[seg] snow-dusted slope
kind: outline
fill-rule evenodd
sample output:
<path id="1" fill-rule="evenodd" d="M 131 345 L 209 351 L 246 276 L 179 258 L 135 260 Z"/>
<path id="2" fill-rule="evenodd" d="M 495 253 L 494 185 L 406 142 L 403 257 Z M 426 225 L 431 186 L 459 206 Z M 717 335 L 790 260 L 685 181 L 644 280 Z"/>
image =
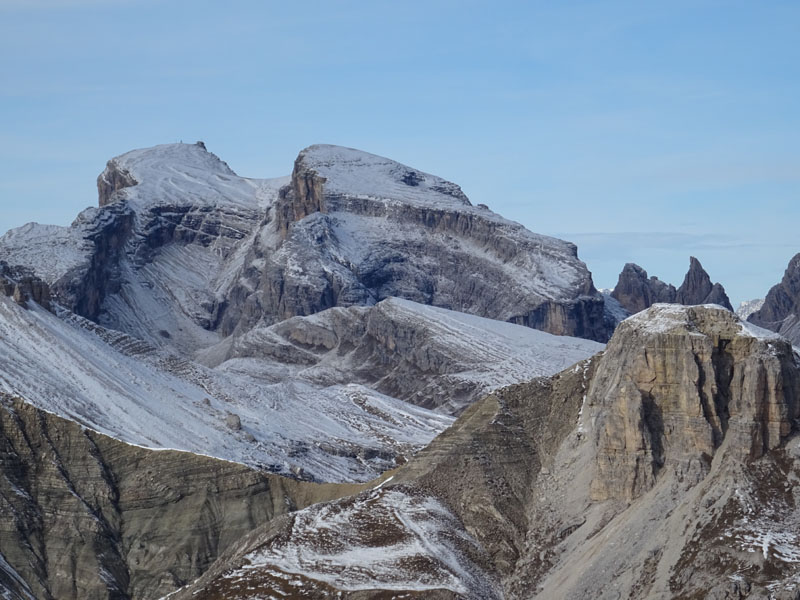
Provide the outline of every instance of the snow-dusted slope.
<path id="1" fill-rule="evenodd" d="M 149 148 L 134 150 L 110 160 L 98 179 L 98 186 L 103 204 L 124 199 L 137 211 L 143 211 L 159 204 L 164 206 L 189 205 L 239 207 L 250 209 L 255 205 L 263 208 L 270 202 L 278 188 L 288 183 L 288 177 L 269 180 L 243 178 L 234 173 L 226 163 L 208 151 L 202 143 L 188 144 L 163 144 Z"/>
<path id="2" fill-rule="evenodd" d="M 565 333 L 577 327 L 590 338 L 602 334 L 602 304 L 572 244 L 533 234 L 483 208 L 472 207 L 457 185 L 368 153 L 320 145 L 300 153 L 292 179 L 257 180 L 240 177 L 200 144 L 169 144 L 130 152 L 111 160 L 98 179 L 99 207 L 85 210 L 68 229 L 30 224 L 0 238 L 0 260 L 23 266 L 46 281 L 62 321 L 34 307 L 26 313 L 4 304 L 6 337 L 0 344 L 10 366 L 2 375 L 6 387 L 35 404 L 132 443 L 189 450 L 332 480 L 364 479 L 394 464 L 394 459 L 423 445 L 450 422 L 450 418 L 408 405 L 403 400 L 453 415 L 481 394 L 506 384 L 555 371 L 600 349 L 598 345 L 423 306 L 432 304 Z M 244 424 L 241 432 L 225 429 L 225 411 L 236 412 Z M 135 356 L 107 349 L 108 342 L 116 349 L 143 344 Z M 334 343 L 314 341 L 317 332 L 325 330 Z M 392 295 L 422 303 L 393 300 L 368 308 Z M 600 308 L 600 325 L 591 319 Z M 338 306 L 330 315 L 314 314 Z"/>
<path id="3" fill-rule="evenodd" d="M 368 491 L 356 496 L 313 506 L 296 513 L 288 520 L 245 542 L 247 553 L 229 563 L 223 561 L 199 581 L 172 596 L 176 600 L 187 598 L 226 598 L 232 600 L 277 597 L 341 598 L 343 593 L 362 592 L 365 597 L 408 597 L 409 592 L 418 597 L 440 597 L 437 593 L 446 592 L 447 596 L 475 600 L 499 599 L 503 596 L 494 580 L 473 561 L 480 548 L 453 514 L 437 499 L 410 488 L 396 487 Z"/>
<path id="4" fill-rule="evenodd" d="M 326 385 L 348 382 L 359 382 L 396 397 L 449 414 L 456 414 L 477 398 L 501 387 L 544 375 L 551 375 L 602 350 L 603 345 L 589 340 L 553 335 L 526 327 L 429 306 L 397 298 L 389 298 L 372 307 L 333 308 L 307 317 L 295 317 L 269 327 L 257 327 L 235 341 L 231 347 L 214 348 L 203 355 L 213 365 L 222 362 L 221 369 L 275 370 L 275 362 L 292 367 L 293 376 Z"/>
<path id="5" fill-rule="evenodd" d="M 473 208 L 459 186 L 436 176 L 413 169 L 389 159 L 355 149 L 332 145 L 318 144 L 310 147 L 301 152 L 299 160 L 308 168 L 324 178 L 327 193 L 358 197 L 380 199 L 424 206 L 435 206 L 460 210 Z"/>
<path id="6" fill-rule="evenodd" d="M 53 282 L 72 269 L 78 268 L 84 264 L 91 250 L 91 242 L 85 239 L 83 231 L 77 228 L 70 228 L 53 225 L 43 225 L 36 223 L 29 223 L 21 227 L 10 230 L 0 237 L 0 257 L 11 265 L 24 265 L 30 267 L 39 277 L 48 282 Z"/>
<path id="7" fill-rule="evenodd" d="M 450 418 L 398 401 L 358 385 L 342 385 L 323 388 L 298 380 L 264 382 L 243 374 L 225 373 L 204 368 L 117 333 L 103 330 L 75 316 L 60 319 L 32 303 L 27 311 L 6 298 L 0 299 L 0 389 L 40 407 L 127 442 L 154 448 L 175 448 L 267 468 L 279 472 L 330 481 L 367 480 L 395 464 L 395 457 L 412 454 L 451 422 Z M 242 426 L 237 427 L 231 414 L 239 417 Z"/>

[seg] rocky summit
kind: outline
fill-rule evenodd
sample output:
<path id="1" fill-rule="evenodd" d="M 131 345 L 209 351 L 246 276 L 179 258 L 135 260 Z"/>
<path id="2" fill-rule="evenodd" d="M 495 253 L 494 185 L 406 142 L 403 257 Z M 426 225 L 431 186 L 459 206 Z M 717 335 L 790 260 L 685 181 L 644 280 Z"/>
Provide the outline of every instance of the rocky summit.
<path id="1" fill-rule="evenodd" d="M 760 308 L 749 315 L 748 320 L 760 326 L 780 333 L 789 339 L 795 344 L 800 344 L 800 253 L 792 258 L 786 270 L 781 282 L 770 289 Z"/>
<path id="2" fill-rule="evenodd" d="M 732 311 L 733 309 L 722 285 L 718 283 L 713 283 L 698 259 L 690 256 L 690 266 L 681 286 L 676 289 L 673 285 L 662 282 L 655 275 L 648 278 L 647 271 L 633 263 L 627 263 L 620 274 L 618 282 L 611 295 L 629 314 L 635 314 L 656 303 L 674 303 L 686 305 L 717 304 Z"/>
<path id="3" fill-rule="evenodd" d="M 741 320 L 695 258 L 678 290 L 629 263 L 612 295 L 599 294 L 574 244 L 534 233 L 470 201 L 457 184 L 384 158 L 339 146 L 316 145 L 299 152 L 290 176 L 266 179 L 241 178 L 200 142 L 134 150 L 109 161 L 97 181 L 99 202 L 66 227 L 30 224 L 4 234 L 0 246 L 0 597 L 16 600 L 121 599 L 391 598 L 496 599 L 798 598 L 800 591 L 800 436 L 800 357 L 781 335 Z M 792 315 L 792 268 L 751 319 L 782 330 Z"/>

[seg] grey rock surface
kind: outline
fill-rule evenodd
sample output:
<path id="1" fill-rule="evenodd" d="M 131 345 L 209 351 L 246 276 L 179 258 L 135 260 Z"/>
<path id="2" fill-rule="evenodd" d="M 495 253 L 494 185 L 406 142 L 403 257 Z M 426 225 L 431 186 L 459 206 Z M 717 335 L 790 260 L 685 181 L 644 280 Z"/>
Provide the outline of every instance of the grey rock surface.
<path id="1" fill-rule="evenodd" d="M 677 291 L 672 285 L 664 283 L 654 276 L 649 278 L 646 271 L 634 263 L 626 263 L 619 277 L 618 282 L 611 294 L 629 313 L 633 314 L 645 309 L 655 303 L 670 303 L 676 301 Z"/>
<path id="2" fill-rule="evenodd" d="M 718 283 L 712 283 L 708 274 L 695 257 L 690 257 L 690 266 L 681 286 L 676 289 L 673 285 L 662 282 L 655 276 L 649 277 L 644 269 L 633 263 L 627 263 L 620 274 L 617 284 L 611 294 L 629 313 L 635 314 L 657 303 L 674 303 L 686 305 L 717 304 L 732 311 L 733 309 L 722 285 Z"/>
<path id="3" fill-rule="evenodd" d="M 790 261 L 781 282 L 771 288 L 764 301 L 763 306 L 748 317 L 749 321 L 760 326 L 780 333 L 796 344 L 800 345 L 800 254 L 796 254 Z"/>

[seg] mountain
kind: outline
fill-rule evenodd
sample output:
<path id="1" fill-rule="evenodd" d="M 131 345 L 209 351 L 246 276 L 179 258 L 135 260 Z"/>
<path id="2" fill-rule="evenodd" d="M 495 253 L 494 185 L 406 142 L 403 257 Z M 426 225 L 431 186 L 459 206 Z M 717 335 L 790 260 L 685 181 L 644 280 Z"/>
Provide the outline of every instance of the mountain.
<path id="1" fill-rule="evenodd" d="M 800 253 L 791 259 L 781 282 L 770 289 L 760 309 L 754 312 L 748 317 L 749 321 L 763 327 L 780 333 L 796 344 L 800 345 Z"/>
<path id="2" fill-rule="evenodd" d="M 552 276 L 553 288 L 572 277 L 591 279 L 570 244 L 531 233 L 482 209 L 474 209 L 455 185 L 370 154 L 332 147 L 315 147 L 302 153 L 293 177 L 264 180 L 241 178 L 200 143 L 168 145 L 133 151 L 111 160 L 98 178 L 99 207 L 85 210 L 69 228 L 29 224 L 0 237 L 0 290 L 15 302 L 0 302 L 0 387 L 40 408 L 131 444 L 206 454 L 306 480 L 350 482 L 368 480 L 406 460 L 441 431 L 471 402 L 501 386 L 557 371 L 600 350 L 600 344 L 422 304 L 396 297 L 332 295 L 297 283 L 314 279 L 309 273 L 341 273 L 346 262 L 351 278 L 365 274 L 365 259 L 342 258 L 342 240 L 392 229 L 395 242 L 358 241 L 352 252 L 374 246 L 373 258 L 393 243 L 395 259 L 387 259 L 386 268 L 399 270 L 382 284 L 386 293 L 419 297 L 422 289 L 439 289 L 438 299 L 464 293 L 486 309 L 542 300 L 522 293 L 532 278 L 517 275 L 492 248 L 448 250 L 473 243 L 480 227 L 497 228 L 496 244 Z M 330 212 L 282 218 L 301 181 L 312 181 L 311 163 L 326 176 L 324 202 L 377 203 L 395 215 L 372 216 L 344 206 Z M 404 268 L 420 259 L 418 252 L 471 267 L 473 276 L 452 281 L 455 271 L 421 281 Z M 338 236 L 312 248 L 300 239 L 321 221 L 335 228 Z M 517 278 L 490 292 L 474 283 L 504 269 Z M 584 302 L 602 307 L 602 299 L 588 297 L 558 305 L 567 312 Z M 475 222 L 462 234 L 448 228 L 448 220 Z M 358 220 L 352 231 L 342 225 L 350 218 Z M 544 277 L 536 285 L 550 286 Z"/>
<path id="3" fill-rule="evenodd" d="M 482 207 L 473 207 L 456 184 L 377 156 L 337 146 L 312 146 L 298 155 L 291 178 L 260 180 L 239 177 L 201 144 L 174 144 L 129 152 L 110 161 L 98 180 L 100 207 L 83 211 L 69 229 L 31 224 L 0 237 L 0 255 L 10 265 L 25 267 L 49 284 L 59 303 L 77 314 L 159 346 L 169 345 L 185 352 L 205 348 L 234 333 L 242 334 L 260 322 L 272 324 L 293 316 L 306 316 L 334 306 L 372 305 L 390 296 L 532 327 L 552 333 L 605 341 L 609 335 L 603 320 L 603 302 L 573 244 L 532 233 Z"/>
<path id="4" fill-rule="evenodd" d="M 0 237 L 0 523 L 0 587 L 7 598 L 150 598 L 169 593 L 197 578 L 250 531 L 321 500 L 341 499 L 371 486 L 365 482 L 406 463 L 475 401 L 503 386 L 556 372 L 601 350 L 604 345 L 588 339 L 555 335 L 532 327 L 604 339 L 603 300 L 571 244 L 531 233 L 484 208 L 472 206 L 456 185 L 391 161 L 349 149 L 317 145 L 301 153 L 291 177 L 262 180 L 241 178 L 200 143 L 169 145 L 129 152 L 110 161 L 98 179 L 99 206 L 82 211 L 70 227 L 29 224 Z M 413 519 L 447 539 L 454 523 L 436 525 L 447 508 L 423 503 Z"/>
<path id="5" fill-rule="evenodd" d="M 683 598 L 796 597 L 800 513 L 793 482 L 800 477 L 800 359 L 788 341 L 708 303 L 728 301 L 694 258 L 679 290 L 628 264 L 613 294 L 597 292 L 573 244 L 535 234 L 469 201 L 456 184 L 371 154 L 333 146 L 311 146 L 298 155 L 291 177 L 243 179 L 200 143 L 168 145 L 130 152 L 111 160 L 98 179 L 99 206 L 82 212 L 69 228 L 29 224 L 0 237 L 0 596 L 11 599 L 290 598 Z M 788 282 L 756 315 L 778 304 L 792 312 Z"/>
<path id="6" fill-rule="evenodd" d="M 633 263 L 626 263 L 619 276 L 617 284 L 611 293 L 612 297 L 616 299 L 629 314 L 637 313 L 656 303 L 675 303 L 677 295 L 677 291 L 674 286 L 660 281 L 657 277 L 653 276 L 648 279 L 648 274 L 644 269 Z"/>
<path id="7" fill-rule="evenodd" d="M 676 303 L 686 305 L 717 304 L 732 311 L 733 309 L 722 285 L 718 283 L 712 283 L 708 274 L 695 257 L 690 257 L 690 266 L 682 284 L 677 290 L 673 285 L 662 282 L 655 275 L 649 278 L 646 271 L 634 263 L 627 263 L 620 274 L 617 284 L 611 294 L 629 314 L 635 314 L 656 303 Z"/>
<path id="8" fill-rule="evenodd" d="M 800 447 L 795 425 L 800 412 L 800 366 L 791 346 L 778 336 L 742 322 L 722 308 L 660 304 L 622 322 L 604 353 L 556 375 L 505 388 L 471 405 L 457 421 L 408 464 L 386 475 L 360 494 L 310 507 L 257 528 L 197 581 L 175 594 L 174 599 L 251 598 L 278 590 L 285 596 L 363 598 L 387 595 L 433 598 L 695 598 L 794 597 L 800 552 L 796 490 L 790 483 L 800 472 Z"/>
<path id="9" fill-rule="evenodd" d="M 764 303 L 765 299 L 761 298 L 759 299 L 755 299 L 748 301 L 742 301 L 735 312 L 740 319 L 747 320 L 750 315 L 760 310 Z"/>

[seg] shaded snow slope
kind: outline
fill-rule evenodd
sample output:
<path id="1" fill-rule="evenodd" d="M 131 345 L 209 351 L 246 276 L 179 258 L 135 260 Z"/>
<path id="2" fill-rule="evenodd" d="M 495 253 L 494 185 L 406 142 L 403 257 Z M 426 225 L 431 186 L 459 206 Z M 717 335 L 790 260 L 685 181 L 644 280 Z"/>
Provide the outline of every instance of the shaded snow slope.
<path id="1" fill-rule="evenodd" d="M 32 304 L 27 311 L 5 298 L 0 298 L 0 388 L 41 408 L 126 442 L 154 448 L 175 448 L 266 468 L 272 471 L 330 481 L 364 481 L 395 465 L 395 458 L 410 455 L 448 425 L 451 419 L 388 397 L 358 385 L 342 385 L 325 388 L 296 380 L 265 382 L 242 373 L 219 372 L 196 365 L 166 352 L 156 352 L 145 343 L 112 331 L 103 330 L 82 319 L 67 314 L 64 321 Z M 238 415 L 242 429 L 228 423 L 229 414 Z"/>

